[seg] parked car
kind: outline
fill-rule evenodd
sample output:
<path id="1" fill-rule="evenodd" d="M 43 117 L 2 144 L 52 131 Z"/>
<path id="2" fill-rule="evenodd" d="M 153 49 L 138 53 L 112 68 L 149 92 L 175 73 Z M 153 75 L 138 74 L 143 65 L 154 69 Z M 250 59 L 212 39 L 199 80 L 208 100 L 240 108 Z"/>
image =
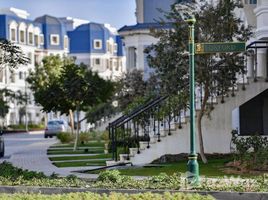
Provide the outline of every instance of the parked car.
<path id="1" fill-rule="evenodd" d="M 2 135 L 3 133 L 4 132 L 0 131 L 0 158 L 3 157 L 4 157 L 5 149 L 4 139 Z"/>
<path id="2" fill-rule="evenodd" d="M 56 136 L 58 133 L 65 132 L 69 131 L 70 127 L 69 129 L 68 123 L 64 120 L 58 119 L 52 119 L 54 120 L 49 120 L 45 129 L 44 137 L 46 138 Z"/>

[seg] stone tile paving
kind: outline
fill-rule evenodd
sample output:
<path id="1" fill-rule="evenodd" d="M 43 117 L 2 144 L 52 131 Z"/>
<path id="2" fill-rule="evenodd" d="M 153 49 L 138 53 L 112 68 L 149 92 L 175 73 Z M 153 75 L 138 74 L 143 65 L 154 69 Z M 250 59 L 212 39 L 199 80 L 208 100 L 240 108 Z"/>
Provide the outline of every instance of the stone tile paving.
<path id="1" fill-rule="evenodd" d="M 11 163 L 15 166 L 21 168 L 45 173 L 46 175 L 50 175 L 53 173 L 59 174 L 61 176 L 67 176 L 72 174 L 82 178 L 89 178 L 93 179 L 98 176 L 94 174 L 83 174 L 73 173 L 72 171 L 84 170 L 89 169 L 93 169 L 93 167 L 78 167 L 58 168 L 52 164 L 48 158 L 46 153 L 48 147 L 57 142 L 55 138 L 44 139 L 43 132 L 38 132 L 22 133 L 10 134 L 4 135 L 5 143 L 5 157 L 0 159 L 0 162 L 7 161 Z"/>

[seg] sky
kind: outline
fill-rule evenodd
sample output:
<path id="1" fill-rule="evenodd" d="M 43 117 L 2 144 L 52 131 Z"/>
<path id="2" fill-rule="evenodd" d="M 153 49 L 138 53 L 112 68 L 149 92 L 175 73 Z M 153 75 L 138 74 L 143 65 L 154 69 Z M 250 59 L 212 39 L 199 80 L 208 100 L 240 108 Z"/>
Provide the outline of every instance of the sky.
<path id="1" fill-rule="evenodd" d="M 114 27 L 118 29 L 125 25 L 132 25 L 136 23 L 135 14 L 135 10 L 136 6 L 135 4 L 135 0 L 0 0 L 0 8 L 5 8 L 14 7 L 20 9 L 26 10 L 30 14 L 29 19 L 34 19 L 45 14 L 51 15 L 57 17 L 70 17 L 83 19 L 88 20 L 92 22 L 103 23 L 109 23 Z"/>

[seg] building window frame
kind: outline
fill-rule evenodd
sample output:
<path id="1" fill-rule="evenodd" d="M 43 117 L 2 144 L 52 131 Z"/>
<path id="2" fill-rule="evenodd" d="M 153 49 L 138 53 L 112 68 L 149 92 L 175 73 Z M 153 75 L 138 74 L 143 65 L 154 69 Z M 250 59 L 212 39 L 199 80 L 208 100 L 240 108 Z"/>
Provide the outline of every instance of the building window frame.
<path id="1" fill-rule="evenodd" d="M 55 45 L 55 46 L 60 44 L 60 38 L 58 34 L 50 34 L 50 43 L 51 45 Z"/>
<path id="2" fill-rule="evenodd" d="M 34 45 L 34 35 L 32 31 L 31 31 L 29 32 L 28 33 L 28 44 L 30 45 Z"/>
<path id="3" fill-rule="evenodd" d="M 93 43 L 94 49 L 102 49 L 103 43 L 102 45 L 102 40 L 100 39 L 94 39 L 94 43 L 93 41 L 94 45 Z"/>
<path id="4" fill-rule="evenodd" d="M 26 44 L 26 31 L 21 29 L 19 29 L 19 43 L 24 44 Z"/>
<path id="5" fill-rule="evenodd" d="M 95 58 L 94 61 L 94 65 L 96 66 L 100 66 L 101 62 L 101 59 L 99 58 Z"/>
<path id="6" fill-rule="evenodd" d="M 10 29 L 10 40 L 13 42 L 17 42 L 17 36 L 16 32 L 17 34 L 17 29 L 13 27 L 11 28 Z"/>
<path id="7" fill-rule="evenodd" d="M 9 25 L 9 37 L 10 41 L 15 42 L 19 41 L 18 40 L 18 34 L 17 36 L 18 32 L 17 34 L 18 29 L 18 25 L 17 22 L 13 21 L 11 21 L 11 23 Z M 14 36 L 13 34 L 14 32 Z"/>
<path id="8" fill-rule="evenodd" d="M 114 43 L 114 53 L 117 53 L 118 52 L 117 48 L 118 50 L 118 44 L 116 43 Z"/>
<path id="9" fill-rule="evenodd" d="M 16 82 L 16 78 L 15 74 L 16 76 L 15 72 L 11 72 L 10 75 L 10 81 L 11 83 L 15 83 Z"/>
<path id="10" fill-rule="evenodd" d="M 44 36 L 45 35 L 41 34 L 40 33 L 39 38 L 40 45 L 44 45 Z"/>
<path id="11" fill-rule="evenodd" d="M 40 38 L 38 34 L 34 34 L 34 45 L 38 47 L 40 43 L 39 40 L 40 42 Z"/>
<path id="12" fill-rule="evenodd" d="M 65 35 L 64 38 L 64 49 L 68 49 L 69 47 L 69 39 L 67 35 Z"/>

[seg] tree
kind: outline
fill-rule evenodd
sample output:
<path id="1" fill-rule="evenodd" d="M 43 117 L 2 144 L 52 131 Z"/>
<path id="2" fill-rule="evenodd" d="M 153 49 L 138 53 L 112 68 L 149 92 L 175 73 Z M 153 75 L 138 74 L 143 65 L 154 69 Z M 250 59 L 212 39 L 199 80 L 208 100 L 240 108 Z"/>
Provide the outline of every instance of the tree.
<path id="1" fill-rule="evenodd" d="M 189 91 L 187 87 L 179 88 L 184 83 L 189 82 L 187 46 L 188 38 L 188 28 L 182 16 L 183 12 L 181 8 L 189 8 L 189 4 L 178 4 L 172 6 L 171 12 L 166 14 L 166 19 L 169 21 L 170 29 L 155 30 L 152 33 L 159 38 L 159 42 L 147 48 L 146 53 L 148 53 L 148 61 L 150 66 L 156 69 L 156 72 L 162 83 L 162 90 L 166 91 L 178 92 L 187 95 Z M 213 110 L 213 106 L 208 104 L 210 97 L 216 94 L 220 94 L 223 98 L 228 92 L 230 87 L 233 87 L 237 79 L 237 74 L 245 74 L 244 59 L 245 54 L 237 53 L 224 53 L 220 54 L 201 55 L 196 57 L 196 83 L 203 92 L 201 99 L 201 109 L 198 113 L 197 120 L 198 134 L 201 158 L 205 164 L 207 161 L 204 152 L 202 128 L 202 118 Z M 215 5 L 204 3 L 201 7 L 197 7 L 192 11 L 197 20 L 196 26 L 196 42 L 222 42 L 247 41 L 251 35 L 251 31 L 250 27 L 245 27 L 242 21 L 235 16 L 234 10 L 242 7 L 239 1 L 231 0 L 224 0 Z M 164 21 L 160 23 L 167 24 Z M 183 14 L 189 15 L 188 12 Z M 195 5 L 190 4 L 191 7 Z"/>
<path id="2" fill-rule="evenodd" d="M 127 72 L 120 80 L 117 84 L 116 93 L 117 94 L 116 98 L 119 102 L 120 110 L 124 110 L 132 103 L 136 100 L 141 98 L 145 100 L 147 100 L 151 98 L 156 96 L 159 91 L 158 90 L 158 81 L 154 74 L 151 74 L 150 78 L 148 80 L 144 80 L 143 76 L 143 72 L 138 70 L 132 70 L 134 71 Z"/>
<path id="3" fill-rule="evenodd" d="M 4 39 L 0 39 L 0 71 L 2 71 L 6 68 L 9 68 L 11 71 L 15 69 L 20 65 L 25 65 L 29 63 L 29 59 L 25 56 L 20 48 L 9 41 Z M 3 118 L 5 117 L 9 110 L 9 106 L 8 103 L 12 100 L 16 99 L 20 103 L 25 102 L 26 100 L 21 93 L 22 92 L 17 92 L 17 95 L 15 92 L 5 88 L 1 89 L 0 90 L 0 95 L 1 93 L 0 102 L 0 117 Z"/>
<path id="4" fill-rule="evenodd" d="M 77 114 L 77 126 L 79 126 L 80 119 L 79 117 L 79 113 L 82 109 L 83 111 L 88 107 L 93 107 L 97 105 L 107 101 L 111 97 L 113 93 L 113 84 L 111 81 L 102 79 L 97 73 L 95 73 L 88 69 L 86 65 L 82 64 L 81 63 L 78 67 L 75 63 L 71 63 L 64 66 L 63 72 L 61 78 L 61 83 L 63 83 L 63 90 L 71 104 L 74 106 Z M 74 149 L 76 149 L 77 145 L 79 132 L 79 128 L 77 128 L 76 140 L 75 141 Z"/>
<path id="5" fill-rule="evenodd" d="M 25 65 L 29 63 L 29 58 L 26 57 L 23 53 L 20 48 L 9 41 L 4 39 L 0 39 L 0 70 L 2 70 L 6 67 L 8 66 L 11 69 L 13 69 L 20 65 Z"/>
<path id="6" fill-rule="evenodd" d="M 63 114 L 73 113 L 70 111 L 76 110 L 77 114 L 77 125 L 81 122 L 79 118 L 79 111 L 86 111 L 89 107 L 93 107 L 100 103 L 106 102 L 109 99 L 113 92 L 113 83 L 107 79 L 107 81 L 99 77 L 98 74 L 94 73 L 90 70 L 84 64 L 76 65 L 72 59 L 66 58 L 61 59 L 59 56 L 48 56 L 43 61 L 43 65 L 37 66 L 35 71 L 31 72 L 27 80 L 30 84 L 30 88 L 34 91 L 34 95 L 36 102 L 43 106 L 43 110 L 47 112 L 53 111 L 55 112 L 59 111 Z M 74 148 L 76 150 L 79 132 L 79 128 L 77 127 L 76 141 L 75 142 Z"/>

